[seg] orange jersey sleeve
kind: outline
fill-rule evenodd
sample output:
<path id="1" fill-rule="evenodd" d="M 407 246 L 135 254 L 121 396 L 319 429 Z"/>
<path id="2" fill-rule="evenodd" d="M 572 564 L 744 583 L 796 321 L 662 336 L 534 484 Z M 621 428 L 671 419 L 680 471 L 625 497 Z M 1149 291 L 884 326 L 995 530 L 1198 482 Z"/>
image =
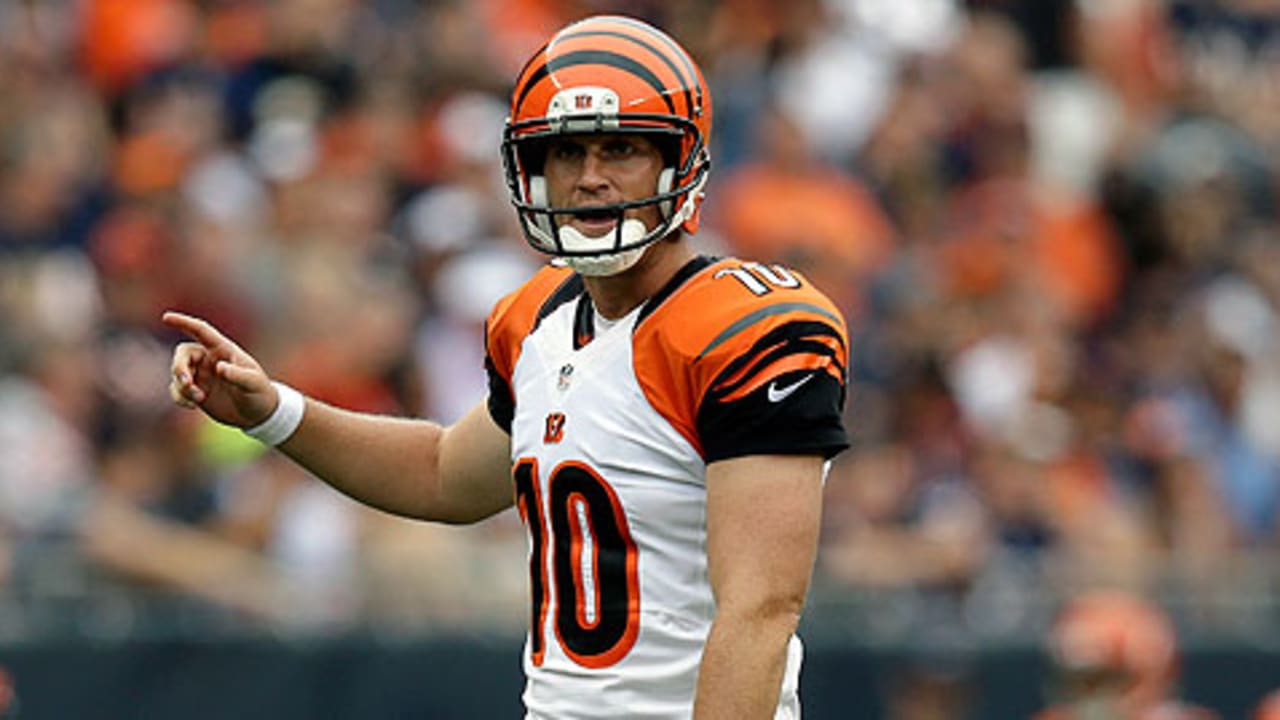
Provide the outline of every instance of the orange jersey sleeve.
<path id="1" fill-rule="evenodd" d="M 707 462 L 752 454 L 819 454 L 829 458 L 849 445 L 842 419 L 845 397 L 848 344 L 845 322 L 837 308 L 799 274 L 779 266 L 726 259 L 705 263 L 695 274 L 649 308 L 636 327 L 635 358 L 637 376 L 651 404 L 697 448 Z"/>
<path id="2" fill-rule="evenodd" d="M 578 297 L 584 290 L 581 278 L 565 267 L 548 266 L 538 271 L 529 281 L 497 303 L 486 320 L 485 329 L 486 368 L 489 382 L 488 409 L 495 422 L 509 433 L 514 415 L 515 401 L 511 381 L 524 339 L 536 328 L 539 321 L 562 303 Z"/>

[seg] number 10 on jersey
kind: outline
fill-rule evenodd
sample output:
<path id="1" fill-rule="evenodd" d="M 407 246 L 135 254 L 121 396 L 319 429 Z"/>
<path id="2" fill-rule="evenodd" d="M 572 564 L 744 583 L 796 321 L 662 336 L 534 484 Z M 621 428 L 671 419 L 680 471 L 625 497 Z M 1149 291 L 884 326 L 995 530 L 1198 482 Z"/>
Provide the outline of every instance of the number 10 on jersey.
<path id="1" fill-rule="evenodd" d="M 638 556 L 624 512 L 613 488 L 590 467 L 577 461 L 565 461 L 555 467 L 548 478 L 546 495 L 540 490 L 538 461 L 524 457 L 514 466 L 516 504 L 530 535 L 531 656 L 534 665 L 541 666 L 545 656 L 544 630 L 548 613 L 554 611 L 554 633 L 565 654 L 579 665 L 592 668 L 608 667 L 620 661 L 633 647 L 639 629 Z"/>

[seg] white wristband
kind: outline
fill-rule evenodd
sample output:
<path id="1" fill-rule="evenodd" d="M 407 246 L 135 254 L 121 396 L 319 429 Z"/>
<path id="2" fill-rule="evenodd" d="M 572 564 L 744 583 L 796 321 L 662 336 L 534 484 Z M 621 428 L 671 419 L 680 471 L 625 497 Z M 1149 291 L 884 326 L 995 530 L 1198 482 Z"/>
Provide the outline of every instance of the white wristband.
<path id="1" fill-rule="evenodd" d="M 278 404 L 269 417 L 258 425 L 243 430 L 244 433 L 268 446 L 274 447 L 286 441 L 297 429 L 302 421 L 305 408 L 305 399 L 303 395 L 291 387 L 282 383 L 273 381 L 278 397 Z"/>

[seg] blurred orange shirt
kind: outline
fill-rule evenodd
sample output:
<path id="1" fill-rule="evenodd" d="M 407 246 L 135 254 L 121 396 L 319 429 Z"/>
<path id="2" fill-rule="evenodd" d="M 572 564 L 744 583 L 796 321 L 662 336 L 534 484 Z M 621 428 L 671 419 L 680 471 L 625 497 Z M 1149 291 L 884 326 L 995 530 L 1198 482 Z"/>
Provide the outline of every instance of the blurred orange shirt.
<path id="1" fill-rule="evenodd" d="M 196 26 L 195 11 L 191 3 L 183 0 L 85 0 L 81 16 L 81 60 L 88 74 L 99 87 L 109 92 L 119 91 L 148 71 L 178 57 L 191 43 Z"/>
<path id="2" fill-rule="evenodd" d="M 816 167 L 801 171 L 791 171 L 761 163 L 736 167 L 713 193 L 718 226 L 732 252 L 754 260 L 784 262 L 807 274 L 824 292 L 840 296 L 839 288 L 827 287 L 815 275 L 853 280 L 873 271 L 890 259 L 894 244 L 894 228 L 873 195 L 853 177 L 830 168 Z"/>
<path id="3" fill-rule="evenodd" d="M 981 295 L 994 292 L 1015 282 L 1027 283 L 1042 290 L 1073 321 L 1086 321 L 1105 312 L 1114 304 L 1122 282 L 1122 252 L 1114 232 L 1098 208 L 1090 203 L 1059 196 L 1042 197 L 1022 182 L 1011 180 L 990 180 L 958 194 L 951 210 L 950 240 L 943 245 L 939 259 L 951 292 L 967 295 Z"/>

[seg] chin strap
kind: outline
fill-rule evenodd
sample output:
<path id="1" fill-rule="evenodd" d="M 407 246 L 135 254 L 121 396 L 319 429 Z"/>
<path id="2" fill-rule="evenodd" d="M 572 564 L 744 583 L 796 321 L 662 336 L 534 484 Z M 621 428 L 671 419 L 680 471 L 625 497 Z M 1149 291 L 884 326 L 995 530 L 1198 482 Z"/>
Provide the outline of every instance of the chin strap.
<path id="1" fill-rule="evenodd" d="M 545 177 L 540 175 L 534 175 L 529 177 L 529 204 L 547 207 L 548 202 Z M 553 223 L 550 215 L 545 213 L 530 213 L 532 222 L 536 231 L 540 231 L 545 237 L 545 241 L 549 243 L 554 234 Z"/>
<path id="2" fill-rule="evenodd" d="M 671 190 L 675 173 L 674 167 L 665 167 L 659 174 L 657 182 L 657 194 L 661 195 Z M 670 218 L 672 211 L 672 201 L 669 200 L 659 203 L 660 216 L 664 218 Z"/>
<path id="3" fill-rule="evenodd" d="M 570 256 L 562 258 L 568 266 L 583 276 L 598 277 L 614 275 L 629 269 L 638 261 L 650 245 L 646 245 L 619 252 L 593 256 Z M 592 239 L 570 226 L 562 226 L 559 230 L 559 238 L 564 247 L 569 250 L 587 247 L 592 243 Z M 642 239 L 646 233 L 646 228 L 640 220 L 629 218 L 623 221 L 620 230 L 621 240 L 624 245 L 636 242 Z"/>

